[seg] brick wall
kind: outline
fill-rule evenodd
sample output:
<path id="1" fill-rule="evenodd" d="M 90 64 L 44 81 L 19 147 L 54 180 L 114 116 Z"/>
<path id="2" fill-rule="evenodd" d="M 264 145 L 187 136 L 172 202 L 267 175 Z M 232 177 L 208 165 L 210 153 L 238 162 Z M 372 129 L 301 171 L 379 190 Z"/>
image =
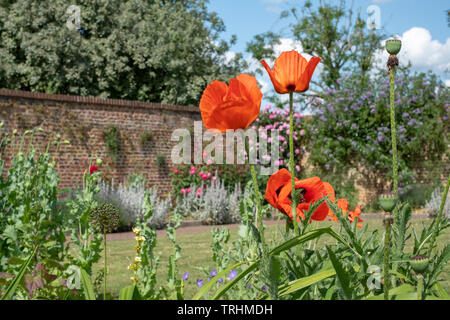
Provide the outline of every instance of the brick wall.
<path id="1" fill-rule="evenodd" d="M 168 177 L 171 167 L 170 161 L 171 149 L 176 142 L 171 142 L 171 136 L 174 129 L 181 128 L 192 128 L 195 120 L 202 120 L 198 108 L 181 106 L 163 105 L 155 103 L 63 95 L 58 95 L 9 90 L 0 90 L 0 121 L 3 121 L 7 132 L 12 132 L 15 128 L 20 132 L 30 129 L 43 127 L 44 133 L 37 132 L 34 139 L 42 149 L 47 142 L 50 131 L 60 133 L 62 138 L 70 141 L 71 145 L 61 145 L 56 169 L 60 176 L 60 188 L 73 187 L 81 184 L 83 172 L 88 168 L 89 160 L 97 156 L 104 159 L 103 170 L 116 179 L 125 179 L 130 173 L 135 172 L 144 174 L 150 185 L 157 185 L 161 195 L 170 191 L 170 181 Z M 105 145 L 103 133 L 111 125 L 117 126 L 120 133 L 120 149 L 117 160 L 114 164 Z M 139 141 L 142 132 L 152 132 L 152 139 L 143 144 Z M 157 155 L 163 156 L 167 165 L 163 166 L 157 166 Z M 9 165 L 11 152 L 6 152 L 6 170 Z"/>
<path id="2" fill-rule="evenodd" d="M 195 120 L 200 122 L 201 118 L 198 107 L 174 106 L 134 101 L 63 95 L 58 95 L 9 90 L 0 90 L 0 121 L 4 121 L 6 132 L 16 129 L 20 132 L 30 129 L 42 127 L 47 133 L 35 133 L 35 139 L 43 149 L 48 140 L 48 132 L 52 131 L 61 134 L 62 138 L 70 141 L 71 145 L 62 145 L 57 163 L 57 170 L 61 179 L 60 188 L 73 187 L 81 184 L 83 172 L 88 168 L 88 161 L 98 156 L 104 160 L 103 170 L 110 176 L 117 180 L 124 179 L 131 173 L 135 172 L 144 174 L 150 186 L 157 185 L 161 196 L 170 191 L 170 181 L 168 174 L 171 168 L 170 157 L 172 148 L 176 142 L 171 142 L 172 131 L 178 128 L 192 129 Z M 365 177 L 356 170 L 355 186 L 359 192 L 359 204 L 365 204 L 374 201 L 385 186 L 380 179 L 380 186 L 367 187 L 363 182 Z M 117 126 L 120 133 L 120 149 L 118 159 L 114 164 L 106 148 L 103 133 L 111 125 Z M 445 169 L 441 178 L 444 185 L 450 170 L 448 158 L 444 157 L 443 164 Z M 153 139 L 141 146 L 140 137 L 143 132 L 152 132 Z M 163 155 L 167 166 L 157 167 L 157 155 Z M 428 170 L 418 169 L 420 175 L 426 178 Z M 301 164 L 307 166 L 307 154 Z M 6 158 L 6 170 L 11 159 Z M 11 156 L 11 152 L 6 152 L 6 157 Z"/>

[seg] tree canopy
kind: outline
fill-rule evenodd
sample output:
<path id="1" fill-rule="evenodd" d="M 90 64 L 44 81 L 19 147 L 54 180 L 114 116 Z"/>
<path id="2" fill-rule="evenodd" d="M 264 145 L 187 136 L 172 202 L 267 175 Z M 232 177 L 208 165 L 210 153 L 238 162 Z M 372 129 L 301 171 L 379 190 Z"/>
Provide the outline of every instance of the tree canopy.
<path id="1" fill-rule="evenodd" d="M 5 88 L 53 93 L 85 95 L 186 105 L 198 105 L 203 89 L 214 79 L 227 80 L 245 68 L 245 63 L 240 54 L 228 60 L 226 54 L 236 38 L 225 41 L 220 36 L 225 29 L 223 21 L 213 12 L 207 10 L 208 0 L 79 0 L 76 5 L 80 8 L 80 28 L 72 30 L 66 24 L 71 15 L 67 10 L 71 4 L 63 0 L 52 0 L 34 1 L 30 0 L 12 1 L 0 1 L 0 87 Z"/>

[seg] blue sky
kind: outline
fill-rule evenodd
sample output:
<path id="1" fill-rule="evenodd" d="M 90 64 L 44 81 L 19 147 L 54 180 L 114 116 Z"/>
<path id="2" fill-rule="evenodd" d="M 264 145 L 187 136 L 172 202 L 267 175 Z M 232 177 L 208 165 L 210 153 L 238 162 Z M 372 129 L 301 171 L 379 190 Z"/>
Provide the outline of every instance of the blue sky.
<path id="1" fill-rule="evenodd" d="M 447 19 L 446 10 L 450 9 L 450 2 L 446 0 L 354 0 L 354 9 L 361 8 L 361 15 L 365 21 L 368 17 L 367 8 L 372 5 L 379 6 L 382 31 L 389 37 L 397 35 L 403 39 L 403 47 L 398 59 L 404 62 L 411 61 L 414 68 L 420 71 L 432 70 L 440 75 L 445 83 L 450 86 L 450 29 L 447 25 Z M 305 0 L 210 0 L 209 9 L 218 13 L 223 20 L 227 29 L 222 35 L 228 41 L 233 33 L 239 38 L 237 42 L 230 51 L 243 53 L 244 57 L 251 57 L 245 51 L 246 45 L 255 35 L 269 31 L 281 32 L 283 38 L 290 39 L 288 27 L 290 21 L 286 19 L 279 20 L 279 12 L 294 6 L 301 9 Z M 292 43 L 286 41 L 280 50 L 287 50 Z M 267 79 L 263 78 L 258 79 L 267 85 Z M 380 52 L 380 61 L 385 58 Z M 347 0 L 347 4 L 351 6 L 351 1 Z"/>
<path id="2" fill-rule="evenodd" d="M 293 6 L 301 7 L 305 0 L 210 0 L 209 9 L 218 13 L 225 23 L 227 30 L 224 35 L 228 40 L 232 34 L 238 35 L 238 42 L 232 49 L 238 52 L 244 51 L 247 43 L 254 35 L 271 30 L 282 31 L 289 24 L 287 19 L 279 20 L 279 12 Z M 368 17 L 366 10 L 371 5 L 380 6 L 381 22 L 383 29 L 387 35 L 401 34 L 413 27 L 421 27 L 429 30 L 433 38 L 443 43 L 450 37 L 450 29 L 447 25 L 447 19 L 445 11 L 450 8 L 450 2 L 445 0 L 356 0 L 354 9 L 361 8 L 361 13 L 364 20 Z M 352 1 L 346 1 L 350 5 Z"/>

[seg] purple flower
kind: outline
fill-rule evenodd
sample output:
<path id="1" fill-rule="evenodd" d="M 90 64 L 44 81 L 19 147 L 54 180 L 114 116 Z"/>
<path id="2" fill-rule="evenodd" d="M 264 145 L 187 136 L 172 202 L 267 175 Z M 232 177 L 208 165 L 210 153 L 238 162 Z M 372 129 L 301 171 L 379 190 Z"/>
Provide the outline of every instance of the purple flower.
<path id="1" fill-rule="evenodd" d="M 247 284 L 246 288 L 249 289 L 251 288 L 251 284 L 249 284 L 251 283 Z"/>
<path id="2" fill-rule="evenodd" d="M 219 284 L 223 283 L 223 279 L 222 276 L 219 280 L 218 278 L 218 283 L 221 283 Z"/>
<path id="3" fill-rule="evenodd" d="M 342 136 L 338 136 L 338 140 L 341 141 L 343 140 L 343 137 Z"/>
<path id="4" fill-rule="evenodd" d="M 267 289 L 266 285 L 263 285 L 261 288 L 262 290 L 267 291 Z"/>
<path id="5" fill-rule="evenodd" d="M 330 169 L 330 165 L 328 164 L 327 165 L 326 163 L 325 168 L 327 171 Z"/>
<path id="6" fill-rule="evenodd" d="M 351 129 L 356 129 L 357 127 L 356 123 L 353 123 L 351 127 L 353 128 Z"/>
<path id="7" fill-rule="evenodd" d="M 203 285 L 203 280 L 201 279 L 197 279 L 197 283 L 198 287 L 202 287 Z"/>
<path id="8" fill-rule="evenodd" d="M 183 280 L 187 280 L 189 277 L 189 273 L 187 272 L 186 274 L 185 272 L 182 278 Z"/>
<path id="9" fill-rule="evenodd" d="M 216 269 L 213 269 L 210 274 L 212 276 L 210 277 L 214 277 L 218 274 L 217 273 Z"/>
<path id="10" fill-rule="evenodd" d="M 228 277 L 230 279 L 228 280 L 232 280 L 237 276 L 237 272 L 235 270 L 231 270 L 231 271 Z"/>

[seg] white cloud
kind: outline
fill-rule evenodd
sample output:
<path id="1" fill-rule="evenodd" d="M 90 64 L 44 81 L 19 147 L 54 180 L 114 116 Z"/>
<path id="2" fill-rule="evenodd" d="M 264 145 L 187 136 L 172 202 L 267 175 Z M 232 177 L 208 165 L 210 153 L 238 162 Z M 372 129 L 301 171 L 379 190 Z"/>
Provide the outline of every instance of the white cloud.
<path id="1" fill-rule="evenodd" d="M 263 4 L 267 4 L 265 8 L 268 12 L 277 14 L 281 13 L 282 9 L 280 6 L 282 4 L 288 1 L 286 0 L 260 0 Z"/>
<path id="2" fill-rule="evenodd" d="M 398 56 L 399 60 L 402 65 L 407 65 L 410 61 L 413 68 L 419 71 L 424 71 L 431 70 L 439 74 L 450 71 L 450 38 L 447 38 L 446 42 L 442 43 L 437 40 L 433 40 L 430 32 L 426 29 L 418 27 L 413 27 L 405 32 L 398 38 L 402 40 L 402 48 Z M 378 65 L 384 67 L 388 57 L 388 53 L 383 49 L 382 51 L 376 53 L 376 60 Z"/>
<path id="3" fill-rule="evenodd" d="M 445 80 L 445 83 L 446 87 L 450 87 L 450 79 L 446 79 L 448 80 Z"/>

